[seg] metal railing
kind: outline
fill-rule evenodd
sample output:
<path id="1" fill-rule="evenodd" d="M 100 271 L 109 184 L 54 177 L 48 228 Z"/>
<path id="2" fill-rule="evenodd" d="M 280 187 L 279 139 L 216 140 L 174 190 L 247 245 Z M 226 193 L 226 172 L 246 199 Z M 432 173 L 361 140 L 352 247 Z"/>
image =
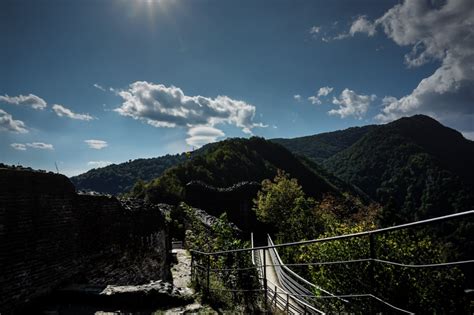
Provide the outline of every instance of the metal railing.
<path id="1" fill-rule="evenodd" d="M 439 268 L 474 263 L 474 259 L 457 261 L 416 264 L 412 263 L 408 264 L 377 258 L 376 251 L 376 240 L 375 236 L 395 231 L 418 227 L 473 216 L 474 210 L 468 211 L 420 221 L 368 231 L 297 242 L 274 244 L 270 237 L 268 237 L 268 245 L 255 247 L 252 239 L 251 248 L 243 248 L 224 251 L 206 252 L 191 250 L 194 262 L 199 255 L 201 263 L 206 256 L 207 265 L 193 268 L 195 274 L 197 269 L 204 271 L 207 278 L 205 285 L 205 291 L 208 295 L 212 290 L 209 286 L 209 277 L 211 270 L 210 265 L 211 257 L 217 257 L 223 255 L 243 253 L 251 253 L 253 267 L 257 272 L 259 281 L 262 288 L 259 293 L 263 293 L 265 310 L 274 307 L 292 314 L 310 313 L 323 314 L 322 310 L 318 308 L 319 302 L 337 299 L 340 303 L 350 305 L 352 300 L 359 299 L 370 299 L 375 302 L 390 310 L 408 314 L 414 313 L 395 305 L 376 295 L 374 276 L 374 270 L 375 264 L 389 265 L 404 268 Z M 367 262 L 369 274 L 369 292 L 344 294 L 333 294 L 308 281 L 289 268 L 293 266 L 314 266 L 359 264 Z M 283 248 L 359 238 L 368 237 L 369 257 L 336 261 L 311 262 L 287 264 L 283 263 L 277 251 L 278 248 Z M 270 280 L 267 274 L 267 267 L 272 267 L 277 276 L 277 284 Z M 266 251 L 267 252 L 271 261 L 267 261 Z M 251 266 L 244 269 L 251 269 Z M 214 273 L 220 270 L 213 270 Z M 320 294 L 315 294 L 316 290 Z"/>

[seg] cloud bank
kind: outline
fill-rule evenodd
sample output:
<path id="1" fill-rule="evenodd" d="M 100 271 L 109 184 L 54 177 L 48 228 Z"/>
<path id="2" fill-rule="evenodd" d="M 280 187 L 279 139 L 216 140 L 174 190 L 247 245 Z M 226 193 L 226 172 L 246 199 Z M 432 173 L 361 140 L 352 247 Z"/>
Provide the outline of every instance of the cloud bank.
<path id="1" fill-rule="evenodd" d="M 253 122 L 256 110 L 255 106 L 249 104 L 243 101 L 220 95 L 215 98 L 211 98 L 198 95 L 194 96 L 189 96 L 184 94 L 183 90 L 178 87 L 151 83 L 144 81 L 138 81 L 129 85 L 128 89 L 116 92 L 123 100 L 122 105 L 114 110 L 121 115 L 134 118 L 145 122 L 155 127 L 164 127 L 168 128 L 181 127 L 185 127 L 189 129 L 190 138 L 192 138 L 193 128 L 205 126 L 210 127 L 214 130 L 220 130 L 214 127 L 220 124 L 228 124 L 241 128 L 244 133 L 251 134 L 254 127 L 266 127 L 262 124 Z M 187 140 L 194 143 L 195 140 Z"/>
<path id="2" fill-rule="evenodd" d="M 472 0 L 451 0 L 435 2 L 422 0 L 406 0 L 388 10 L 384 15 L 372 22 L 368 21 L 365 16 L 360 18 L 352 23 L 350 34 L 364 33 L 370 36 L 374 35 L 377 27 L 381 28 L 385 34 L 399 46 L 411 46 L 411 51 L 404 56 L 407 67 L 417 67 L 432 61 L 440 62 L 440 66 L 429 76 L 420 81 L 418 85 L 408 94 L 399 98 L 388 96 L 383 99 L 383 109 L 375 118 L 382 122 L 388 122 L 401 117 L 418 113 L 427 114 L 449 125 L 453 125 L 467 133 L 474 131 L 474 6 Z"/>

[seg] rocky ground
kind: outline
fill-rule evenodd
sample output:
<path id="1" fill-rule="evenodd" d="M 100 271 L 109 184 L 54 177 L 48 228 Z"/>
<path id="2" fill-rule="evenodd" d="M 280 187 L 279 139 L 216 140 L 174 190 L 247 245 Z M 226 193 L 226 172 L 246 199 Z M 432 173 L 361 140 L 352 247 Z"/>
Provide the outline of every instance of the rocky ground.
<path id="1" fill-rule="evenodd" d="M 173 255 L 176 255 L 176 263 L 173 265 L 171 270 L 173 278 L 173 285 L 180 290 L 181 293 L 186 296 L 194 296 L 194 291 L 191 287 L 191 255 L 187 250 L 183 249 L 173 249 Z M 202 305 L 199 302 L 195 301 L 194 302 L 183 306 L 177 307 L 164 311 L 164 314 L 213 314 L 217 313 L 210 308 Z"/>

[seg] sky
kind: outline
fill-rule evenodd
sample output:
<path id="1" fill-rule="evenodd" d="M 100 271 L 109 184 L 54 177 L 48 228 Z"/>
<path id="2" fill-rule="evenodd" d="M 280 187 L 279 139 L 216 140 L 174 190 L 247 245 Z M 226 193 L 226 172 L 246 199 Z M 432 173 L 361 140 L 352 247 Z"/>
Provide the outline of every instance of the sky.
<path id="1" fill-rule="evenodd" d="M 290 138 L 370 124 L 380 124 L 415 114 L 426 114 L 459 131 L 468 139 L 474 139 L 474 0 L 341 1 L 265 0 L 216 1 L 194 0 L 2 0 L 0 7 L 0 162 L 54 171 L 56 163 L 61 173 L 71 176 L 112 163 L 179 153 L 230 137 Z"/>

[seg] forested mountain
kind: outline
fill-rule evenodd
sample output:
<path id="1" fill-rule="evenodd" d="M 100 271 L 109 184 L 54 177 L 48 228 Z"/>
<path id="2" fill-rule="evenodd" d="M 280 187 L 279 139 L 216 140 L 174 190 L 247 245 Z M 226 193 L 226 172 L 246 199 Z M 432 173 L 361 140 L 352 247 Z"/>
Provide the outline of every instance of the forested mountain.
<path id="1" fill-rule="evenodd" d="M 474 156 L 474 142 L 467 140 L 458 132 L 444 126 L 428 116 L 417 115 L 409 118 L 403 118 L 385 125 L 358 127 L 306 137 L 291 139 L 275 139 L 268 141 L 258 138 L 246 139 L 232 139 L 207 145 L 191 154 L 169 155 L 157 158 L 136 160 L 89 171 L 71 179 L 78 189 L 85 189 L 114 194 L 128 192 L 139 179 L 146 182 L 154 180 L 148 187 L 149 196 L 168 194 L 172 199 L 183 194 L 183 185 L 192 180 L 201 180 L 217 186 L 229 186 L 241 181 L 273 178 L 278 168 L 285 170 L 298 179 L 306 191 L 311 195 L 319 191 L 344 191 L 378 201 L 384 206 L 384 218 L 386 224 L 465 210 L 473 206 L 474 164 L 470 162 Z M 300 157 L 295 157 L 276 142 L 281 144 Z M 145 189 L 137 187 L 138 191 Z"/>
<path id="2" fill-rule="evenodd" d="M 299 181 L 307 193 L 312 196 L 320 196 L 324 193 L 331 193 L 341 196 L 343 191 L 326 176 L 311 168 L 282 146 L 260 138 L 254 137 L 249 139 L 229 139 L 218 143 L 208 148 L 207 152 L 165 171 L 163 175 L 143 187 L 143 192 L 147 198 L 153 201 L 171 202 L 173 203 L 183 199 L 185 185 L 192 180 L 200 180 L 212 185 L 223 187 L 230 186 L 241 181 L 260 181 L 274 177 L 279 169 L 283 170 Z M 135 187 L 135 193 L 141 193 L 139 187 Z"/>
<path id="3" fill-rule="evenodd" d="M 289 139 L 279 138 L 269 140 L 282 145 L 295 154 L 302 155 L 314 161 L 319 163 L 339 152 L 349 147 L 357 141 L 367 133 L 379 127 L 375 125 L 367 125 L 369 126 L 357 127 L 352 127 L 347 129 L 307 136 Z"/>
<path id="4" fill-rule="evenodd" d="M 325 161 L 324 166 L 340 178 L 357 186 L 384 206 L 384 218 L 387 223 L 415 220 L 469 209 L 473 207 L 474 165 L 472 161 L 474 154 L 474 142 L 466 139 L 458 132 L 442 125 L 434 119 L 420 115 L 400 119 L 388 124 L 380 126 L 365 135 L 350 147 L 336 154 Z"/>
<path id="5" fill-rule="evenodd" d="M 119 164 L 114 164 L 101 168 L 93 169 L 85 173 L 70 178 L 77 190 L 91 190 L 103 193 L 114 194 L 123 193 L 129 191 L 138 180 L 148 181 L 160 176 L 166 169 L 186 160 L 187 156 L 184 154 L 170 155 L 155 158 L 143 159 L 139 159 Z"/>

